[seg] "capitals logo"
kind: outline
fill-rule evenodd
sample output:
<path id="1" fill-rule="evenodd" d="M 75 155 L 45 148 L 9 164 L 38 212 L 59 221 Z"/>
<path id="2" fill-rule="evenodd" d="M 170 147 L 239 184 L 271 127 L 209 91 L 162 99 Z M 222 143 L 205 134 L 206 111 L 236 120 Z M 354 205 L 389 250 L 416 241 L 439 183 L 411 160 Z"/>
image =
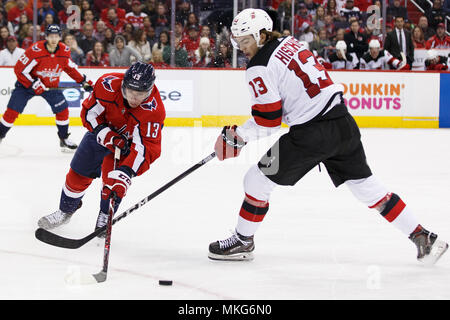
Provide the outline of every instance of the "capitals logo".
<path id="1" fill-rule="evenodd" d="M 156 100 L 153 96 L 153 98 L 151 102 L 142 103 L 141 106 L 143 108 L 150 111 L 156 110 L 157 104 Z"/>
<path id="2" fill-rule="evenodd" d="M 111 84 L 113 80 L 119 79 L 119 78 L 112 76 L 108 76 L 103 79 L 102 84 L 105 89 L 110 92 L 114 92 L 114 90 L 112 88 Z"/>

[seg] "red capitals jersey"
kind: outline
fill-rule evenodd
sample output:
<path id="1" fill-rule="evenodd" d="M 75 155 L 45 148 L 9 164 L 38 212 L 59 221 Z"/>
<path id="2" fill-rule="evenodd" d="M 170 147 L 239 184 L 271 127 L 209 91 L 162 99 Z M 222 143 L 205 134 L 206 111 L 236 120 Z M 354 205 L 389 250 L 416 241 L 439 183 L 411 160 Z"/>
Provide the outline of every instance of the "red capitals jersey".
<path id="1" fill-rule="evenodd" d="M 46 40 L 37 42 L 25 51 L 16 64 L 14 70 L 17 76 L 18 81 L 27 88 L 29 88 L 35 79 L 39 78 L 46 87 L 58 87 L 62 71 L 66 72 L 68 75 L 78 83 L 81 83 L 85 78 L 79 73 L 77 65 L 70 59 L 70 48 L 61 42 L 58 45 L 54 53 L 50 53 L 45 46 Z"/>
<path id="2" fill-rule="evenodd" d="M 91 132 L 102 125 L 106 125 L 112 129 L 126 136 L 131 143 L 130 153 L 119 162 L 119 167 L 123 165 L 132 169 L 136 175 L 140 175 L 149 169 L 150 164 L 160 156 L 161 150 L 161 131 L 164 123 L 165 115 L 165 109 L 157 87 L 155 85 L 151 94 L 138 108 L 131 108 L 126 106 L 121 88 L 124 73 L 108 73 L 99 78 L 94 86 L 94 90 L 87 99 L 83 102 L 81 114 L 80 116 L 85 127 Z"/>

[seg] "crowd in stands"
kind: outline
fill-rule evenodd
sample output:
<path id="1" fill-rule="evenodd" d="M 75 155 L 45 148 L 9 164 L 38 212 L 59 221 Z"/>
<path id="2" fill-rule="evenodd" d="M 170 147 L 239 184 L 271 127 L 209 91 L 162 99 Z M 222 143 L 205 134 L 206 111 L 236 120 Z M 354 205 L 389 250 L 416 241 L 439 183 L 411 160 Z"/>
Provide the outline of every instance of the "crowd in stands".
<path id="1" fill-rule="evenodd" d="M 176 67 L 232 67 L 232 50 L 229 27 L 233 17 L 233 0 L 176 0 L 175 27 L 171 33 L 171 0 L 37 0 L 37 26 L 33 25 L 33 0 L 0 0 L 0 50 L 9 50 L 4 54 L 0 54 L 0 65 L 6 65 L 33 44 L 33 31 L 37 31 L 37 40 L 43 40 L 46 26 L 53 23 L 59 24 L 64 31 L 62 41 L 70 47 L 73 61 L 81 66 L 128 66 L 138 60 L 152 63 L 158 67 L 169 67 L 173 60 Z M 411 66 L 415 48 L 436 49 L 450 49 L 450 37 L 446 35 L 446 18 L 450 13 L 450 0 L 434 0 L 430 6 L 428 0 L 416 0 L 426 12 L 415 21 L 410 19 L 403 0 L 272 0 L 256 1 L 267 11 L 274 21 L 274 29 L 284 35 L 291 35 L 307 43 L 312 51 L 331 66 L 330 58 L 337 53 L 336 46 L 338 42 L 345 43 L 346 53 L 357 59 L 352 68 L 358 68 L 359 61 L 369 50 L 369 42 L 374 39 L 379 40 L 381 46 L 397 59 L 406 56 L 407 62 Z M 387 36 L 384 40 L 379 28 L 370 23 L 373 12 L 367 12 L 370 6 L 378 6 L 381 12 L 382 5 L 386 5 L 386 26 Z M 245 56 L 238 54 L 237 67 L 244 67 L 247 62 Z M 174 37 L 175 50 L 172 54 L 171 37 Z M 75 18 L 80 14 L 80 24 Z M 294 3 L 294 18 L 291 12 Z"/>

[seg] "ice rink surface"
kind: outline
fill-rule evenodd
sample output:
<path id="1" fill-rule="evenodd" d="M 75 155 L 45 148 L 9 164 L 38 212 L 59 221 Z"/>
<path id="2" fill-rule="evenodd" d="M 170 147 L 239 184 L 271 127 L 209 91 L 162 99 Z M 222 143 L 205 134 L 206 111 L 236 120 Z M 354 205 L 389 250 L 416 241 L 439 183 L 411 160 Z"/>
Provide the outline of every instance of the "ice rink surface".
<path id="1" fill-rule="evenodd" d="M 201 299 L 205 300 L 228 299 L 450 299 L 450 252 L 446 253 L 435 266 L 428 268 L 416 261 L 416 248 L 403 234 L 388 223 L 376 212 L 359 203 L 345 186 L 334 188 L 323 166 L 321 173 L 316 167 L 294 187 L 279 187 L 272 195 L 269 212 L 255 237 L 255 260 L 251 262 L 218 262 L 207 259 L 207 250 L 210 242 L 228 237 L 235 225 L 243 197 L 243 178 L 246 172 L 285 130 L 276 135 L 246 146 L 239 158 L 219 163 L 214 159 L 117 224 L 113 228 L 108 280 L 104 283 L 88 286 L 65 285 L 64 277 L 69 272 L 97 273 L 102 267 L 103 243 L 95 239 L 79 249 L 71 250 L 52 247 L 35 239 L 34 232 L 40 217 L 51 213 L 58 208 L 60 194 L 72 155 L 60 153 L 55 127 L 33 127 L 15 126 L 0 146 L 0 299 Z M 420 223 L 443 239 L 450 240 L 450 131 L 443 129 L 362 129 L 362 137 L 369 163 L 374 174 L 391 190 L 400 195 L 408 206 L 413 209 Z M 133 179 L 133 183 L 119 209 L 121 213 L 212 152 L 219 128 L 168 128 L 163 129 L 163 154 L 145 175 Z M 84 204 L 68 224 L 54 231 L 67 237 L 80 238 L 92 232 L 99 208 L 100 180 L 95 180 L 83 200 Z M 73 141 L 80 141 L 86 130 L 81 127 L 71 127 Z M 158 279 L 173 280 L 173 287 L 163 287 L 158 285 Z"/>

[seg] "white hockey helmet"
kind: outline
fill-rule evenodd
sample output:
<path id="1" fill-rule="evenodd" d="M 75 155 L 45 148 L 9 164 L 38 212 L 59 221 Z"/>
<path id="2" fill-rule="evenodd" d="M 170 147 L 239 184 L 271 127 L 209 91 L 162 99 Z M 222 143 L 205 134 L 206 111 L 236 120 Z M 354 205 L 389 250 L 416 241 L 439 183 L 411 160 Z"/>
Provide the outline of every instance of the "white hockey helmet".
<path id="1" fill-rule="evenodd" d="M 378 48 L 378 49 L 380 48 L 380 44 L 379 40 L 376 39 L 372 39 L 369 43 L 369 48 Z"/>
<path id="2" fill-rule="evenodd" d="M 431 49 L 427 51 L 427 59 L 432 60 L 436 58 L 437 58 L 438 54 L 436 50 L 432 49 Z"/>
<path id="3" fill-rule="evenodd" d="M 264 29 L 271 32 L 273 27 L 273 22 L 267 12 L 261 9 L 256 9 L 248 8 L 240 12 L 233 20 L 231 27 L 232 36 L 231 37 L 231 41 L 233 45 L 236 49 L 239 49 L 239 46 L 233 38 L 250 35 L 252 35 L 260 48 L 259 40 L 260 42 L 260 31 Z"/>
<path id="4" fill-rule="evenodd" d="M 347 46 L 345 42 L 346 41 L 341 40 L 339 41 L 337 41 L 336 46 L 336 50 L 340 50 L 339 51 L 343 50 L 347 50 Z"/>

